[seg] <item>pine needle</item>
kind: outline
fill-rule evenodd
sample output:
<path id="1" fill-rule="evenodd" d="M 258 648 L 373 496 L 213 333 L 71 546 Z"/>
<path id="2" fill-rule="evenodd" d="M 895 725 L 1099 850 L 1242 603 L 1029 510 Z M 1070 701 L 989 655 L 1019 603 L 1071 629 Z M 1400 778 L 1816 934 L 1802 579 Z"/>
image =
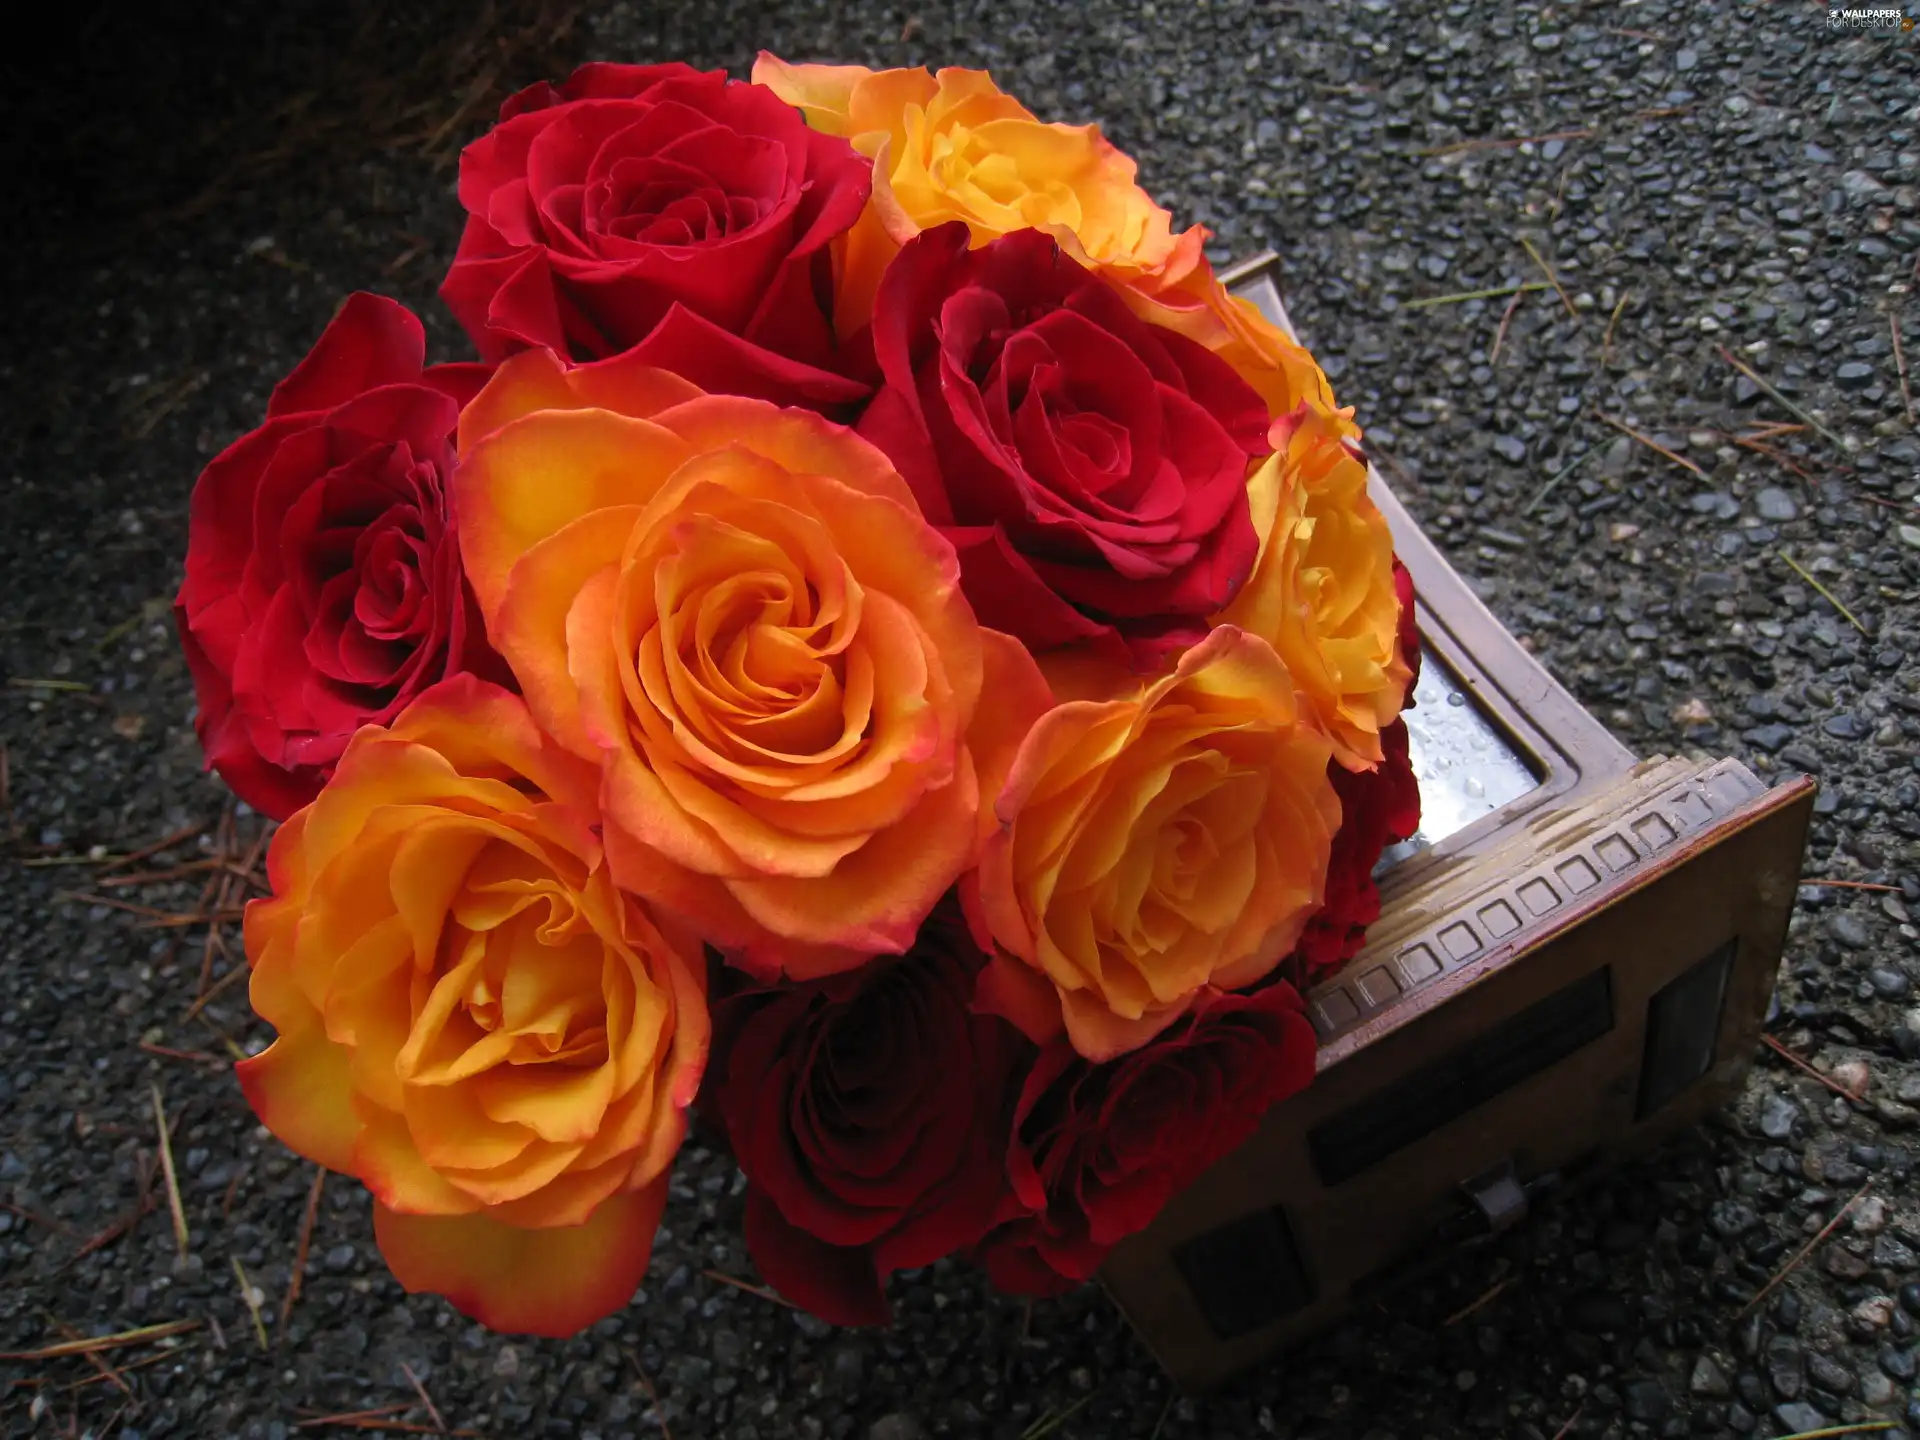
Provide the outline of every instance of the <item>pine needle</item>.
<path id="1" fill-rule="evenodd" d="M 1723 344 L 1715 347 L 1723 359 L 1743 374 L 1774 401 L 1837 446 L 1845 448 L 1843 440 L 1804 409 L 1788 398 L 1749 366 L 1740 360 Z"/>
<path id="2" fill-rule="evenodd" d="M 1525 282 L 1520 284 L 1444 294 L 1439 296 L 1426 297 L 1406 302 L 1399 308 L 1404 310 L 1421 309 L 1442 305 L 1482 299 L 1499 298 L 1521 293 L 1549 288 L 1545 282 Z"/>
<path id="3" fill-rule="evenodd" d="M 264 1353 L 269 1350 L 270 1345 L 260 1310 L 259 1299 L 245 1272 L 238 1255 L 230 1257 L 232 1267 L 240 1286 L 241 1296 L 248 1310 L 260 1350 Z"/>
<path id="4" fill-rule="evenodd" d="M 1698 464 L 1682 456 L 1621 421 L 1605 414 L 1596 412 L 1596 417 L 1634 440 L 1704 479 L 1710 478 Z"/>
<path id="5" fill-rule="evenodd" d="M 1603 368 L 1608 363 L 1615 330 L 1618 321 L 1630 296 L 1631 291 L 1623 291 L 1611 313 L 1603 339 L 1601 362 Z"/>
<path id="6" fill-rule="evenodd" d="M 1058 1431 L 1071 1418 L 1090 1403 L 1094 1397 L 1090 1393 L 1057 1412 L 1050 1412 L 1021 1434 L 1020 1440 L 1042 1440 Z"/>
<path id="7" fill-rule="evenodd" d="M 200 1322 L 192 1319 L 159 1323 L 101 1336 L 65 1341 L 30 1351 L 14 1352 L 0 1352 L 0 1361 L 29 1362 L 95 1353 L 127 1345 L 146 1343 L 182 1334 L 197 1328 Z"/>
<path id="8" fill-rule="evenodd" d="M 1783 561 L 1824 598 L 1858 631 L 1864 635 L 1868 634 L 1866 628 L 1857 617 L 1809 572 L 1784 551 L 1779 552 Z"/>
<path id="9" fill-rule="evenodd" d="M 1889 312 L 1889 323 L 1893 354 L 1895 359 L 1904 407 L 1910 427 L 1920 426 L 1920 420 L 1917 420 L 1902 345 L 1899 320 L 1897 316 Z"/>
<path id="10" fill-rule="evenodd" d="M 1759 1292 L 1742 1307 L 1735 1317 L 1737 1321 L 1762 1304 L 1797 1267 L 1806 1260 L 1817 1247 L 1826 1240 L 1873 1184 L 1869 1179 L 1836 1212 L 1830 1221 L 1768 1281 Z"/>
<path id="11" fill-rule="evenodd" d="M 296 1255 L 287 1290 L 279 1312 L 278 1325 L 280 1333 L 284 1336 L 288 1320 L 301 1292 L 312 1237 L 327 1170 L 323 1167 L 317 1167 L 306 1205 L 297 1242 Z"/>
<path id="12" fill-rule="evenodd" d="M 1528 237 L 1522 235 L 1518 237 L 1529 256 L 1545 275 L 1549 283 L 1559 296 L 1569 315 L 1577 320 L 1578 313 L 1548 262 Z"/>
<path id="13" fill-rule="evenodd" d="M 155 1084 L 149 1086 L 157 1129 L 160 1159 L 166 1184 L 178 1253 L 183 1257 L 187 1254 L 189 1243 L 189 1231 L 178 1184 L 176 1168 L 171 1149 L 169 1128 L 159 1087 Z"/>

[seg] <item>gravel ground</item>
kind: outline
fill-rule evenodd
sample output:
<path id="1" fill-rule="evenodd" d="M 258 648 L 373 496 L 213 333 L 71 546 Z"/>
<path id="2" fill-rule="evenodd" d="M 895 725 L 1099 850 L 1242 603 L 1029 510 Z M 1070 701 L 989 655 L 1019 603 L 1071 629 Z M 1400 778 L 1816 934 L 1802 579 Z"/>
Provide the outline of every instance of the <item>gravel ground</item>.
<path id="1" fill-rule="evenodd" d="M 78 1359 L 0 1362 L 0 1430 L 7 1435 L 286 1436 L 303 1416 L 378 1408 L 432 1427 L 416 1377 L 451 1427 L 494 1437 L 1065 1437 L 1774 1435 L 1878 1418 L 1919 1434 L 1920 1222 L 1912 1171 L 1920 1094 L 1920 996 L 1915 995 L 1920 823 L 1920 454 L 1888 324 L 1910 307 L 1920 234 L 1920 36 L 1842 37 L 1807 3 L 1400 7 L 957 0 L 915 12 L 870 1 L 590 7 L 572 27 L 503 5 L 490 43 L 465 44 L 475 14 L 441 0 L 361 29 L 371 5 L 233 6 L 185 30 L 66 8 L 64 39 L 3 60 L 12 165 L 0 474 L 9 477 L 0 541 L 0 713 L 14 840 L 0 871 L 0 1345 L 10 1351 L 172 1319 L 204 1322 L 173 1341 L 113 1351 L 117 1379 Z M 505 1341 L 400 1290 L 380 1265 L 357 1186 L 325 1188 L 298 1303 L 279 1323 L 312 1174 L 257 1129 L 218 1057 L 261 1038 L 235 985 L 190 1019 L 202 947 L 70 892 L 191 909 L 201 878 L 108 889 L 88 852 L 123 853 L 221 813 L 220 790 L 198 774 L 187 679 L 165 617 L 180 572 L 187 487 L 203 460 L 249 424 L 348 289 L 381 288 L 425 310 L 444 356 L 462 353 L 430 297 L 458 231 L 447 145 L 472 132 L 490 94 L 578 58 L 687 59 L 742 68 L 763 44 L 795 58 L 983 64 L 1045 114 L 1100 118 L 1178 214 L 1214 227 L 1220 256 L 1279 249 L 1295 314 L 1407 500 L 1507 622 L 1588 705 L 1641 753 L 1703 749 L 1823 779 L 1808 874 L 1883 887 L 1803 889 L 1781 993 L 1780 1041 L 1866 1096 L 1851 1102 L 1765 1051 L 1736 1112 L 1216 1398 L 1178 1399 L 1097 1292 L 1023 1310 L 945 1266 L 901 1281 L 892 1331 L 838 1334 L 707 1274 L 749 1277 L 731 1165 L 695 1147 L 684 1154 L 645 1292 L 629 1310 L 572 1343 Z M 165 1101 L 190 1237 L 181 1257 L 164 1203 L 114 1240 L 154 1164 L 154 1087 Z M 1725 437 L 1794 418 L 1718 356 L 1724 343 L 1819 423 L 1757 452 Z M 1539 279 L 1530 238 L 1565 292 L 1417 307 L 1418 299 Z M 1744 1319 L 1741 1307 L 1864 1185 L 1849 1219 Z M 193 840 L 140 863 L 155 870 L 196 857 Z M 234 1264 L 260 1296 L 264 1354 Z"/>

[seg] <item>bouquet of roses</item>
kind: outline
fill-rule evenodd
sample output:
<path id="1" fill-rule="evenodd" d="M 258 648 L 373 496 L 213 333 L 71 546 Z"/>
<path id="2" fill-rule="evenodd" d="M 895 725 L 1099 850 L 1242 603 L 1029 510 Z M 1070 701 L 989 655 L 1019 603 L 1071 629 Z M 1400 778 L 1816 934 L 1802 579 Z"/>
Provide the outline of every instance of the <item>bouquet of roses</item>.
<path id="1" fill-rule="evenodd" d="M 1367 489 L 1357 430 L 1307 353 L 1221 286 L 1194 227 L 1178 232 L 1098 129 L 1042 123 L 978 71 L 794 66 L 762 55 L 750 84 L 683 66 L 593 65 L 516 95 L 460 162 L 466 229 L 441 292 L 484 360 L 427 366 L 420 323 L 394 301 L 354 294 L 271 400 L 264 423 L 214 459 L 196 484 L 178 616 L 208 761 L 248 805 L 277 820 L 267 897 L 245 914 L 252 1005 L 278 1038 L 238 1069 L 254 1111 L 295 1152 L 364 1182 L 394 1275 L 500 1330 L 567 1335 L 626 1304 L 645 1273 L 674 1158 L 696 1104 L 744 1169 L 746 1244 L 772 1286 L 830 1322 L 884 1322 L 888 1275 L 960 1254 L 1008 1291 L 1040 1295 L 1076 1285 L 1315 1070 L 1298 984 L 1353 955 L 1378 908 L 1374 861 L 1418 822 L 1402 709 L 1416 658 L 1409 587 Z"/>

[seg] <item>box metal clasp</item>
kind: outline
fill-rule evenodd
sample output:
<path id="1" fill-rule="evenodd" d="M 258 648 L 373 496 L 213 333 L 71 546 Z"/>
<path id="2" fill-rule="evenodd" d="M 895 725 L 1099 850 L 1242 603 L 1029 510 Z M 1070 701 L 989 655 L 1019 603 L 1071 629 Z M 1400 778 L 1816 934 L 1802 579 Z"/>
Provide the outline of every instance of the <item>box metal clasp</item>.
<path id="1" fill-rule="evenodd" d="M 1517 1179 L 1510 1156 L 1494 1167 L 1463 1183 L 1462 1187 L 1491 1234 L 1502 1234 L 1524 1222 L 1529 1214 L 1528 1192 Z"/>

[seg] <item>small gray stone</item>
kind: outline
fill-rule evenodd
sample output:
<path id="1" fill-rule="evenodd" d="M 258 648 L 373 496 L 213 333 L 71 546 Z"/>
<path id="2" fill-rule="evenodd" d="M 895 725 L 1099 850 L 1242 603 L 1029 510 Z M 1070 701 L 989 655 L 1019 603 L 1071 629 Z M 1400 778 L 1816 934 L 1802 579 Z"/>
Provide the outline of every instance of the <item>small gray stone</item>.
<path id="1" fill-rule="evenodd" d="M 1868 978 L 1876 994 L 1883 999 L 1893 1001 L 1905 999 L 1911 991 L 1911 982 L 1908 976 L 1902 972 L 1886 966 L 1876 966 L 1869 970 Z"/>
<path id="2" fill-rule="evenodd" d="M 1760 1103 L 1759 1126 L 1763 1135 L 1772 1140 L 1785 1141 L 1791 1137 L 1795 1126 L 1804 1116 L 1797 1102 L 1781 1094 L 1769 1094 Z"/>
<path id="3" fill-rule="evenodd" d="M 1793 496 L 1779 487 L 1767 487 L 1758 492 L 1754 497 L 1755 510 L 1762 518 L 1776 523 L 1790 521 L 1799 515 L 1799 507 Z"/>
<path id="4" fill-rule="evenodd" d="M 1774 1417 L 1790 1433 L 1798 1433 L 1826 1428 L 1830 1422 L 1829 1417 L 1815 1407 L 1805 1402 L 1794 1402 L 1779 1405 L 1774 1408 Z"/>
<path id="5" fill-rule="evenodd" d="M 1684 47 L 1675 54 L 1674 64 L 1676 71 L 1683 72 L 1691 71 L 1698 63 L 1699 56 L 1693 49 Z"/>
<path id="6" fill-rule="evenodd" d="M 1726 1374 L 1707 1355 L 1703 1354 L 1697 1358 L 1689 1380 L 1689 1389 L 1692 1394 L 1713 1398 L 1728 1398 L 1733 1392 Z"/>
<path id="7" fill-rule="evenodd" d="M 916 1419 L 903 1413 L 895 1412 L 882 1417 L 871 1426 L 868 1432 L 868 1440 L 922 1440 L 926 1433 L 924 1429 Z"/>
<path id="8" fill-rule="evenodd" d="M 1828 918 L 1827 927 L 1830 934 L 1837 941 L 1851 949 L 1866 949 L 1872 940 L 1865 925 L 1856 915 L 1844 911 L 1835 913 Z"/>
<path id="9" fill-rule="evenodd" d="M 1673 1400 L 1661 1382 L 1651 1379 L 1630 1381 L 1624 1388 L 1624 1408 L 1630 1419 L 1658 1426 L 1672 1414 Z"/>
<path id="10" fill-rule="evenodd" d="M 1492 442 L 1494 451 L 1504 460 L 1511 464 L 1517 465 L 1522 463 L 1526 456 L 1526 446 L 1524 441 L 1509 435 L 1498 435 Z"/>
<path id="11" fill-rule="evenodd" d="M 1862 389 L 1872 383 L 1874 376 L 1874 370 L 1872 366 L 1855 361 L 1841 364 L 1834 373 L 1835 382 L 1843 389 L 1854 390 Z"/>
<path id="12" fill-rule="evenodd" d="M 1809 1355 L 1807 1363 L 1808 1377 L 1816 1387 L 1834 1395 L 1849 1395 L 1856 1387 L 1856 1379 L 1852 1372 L 1828 1356 L 1817 1352 Z"/>

